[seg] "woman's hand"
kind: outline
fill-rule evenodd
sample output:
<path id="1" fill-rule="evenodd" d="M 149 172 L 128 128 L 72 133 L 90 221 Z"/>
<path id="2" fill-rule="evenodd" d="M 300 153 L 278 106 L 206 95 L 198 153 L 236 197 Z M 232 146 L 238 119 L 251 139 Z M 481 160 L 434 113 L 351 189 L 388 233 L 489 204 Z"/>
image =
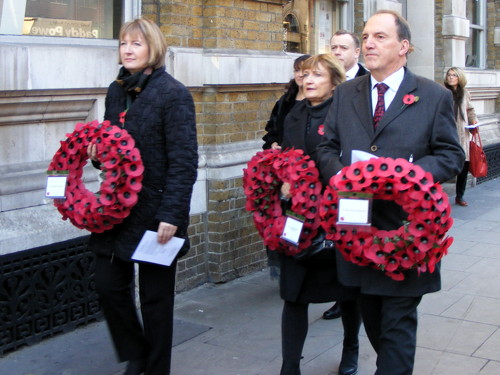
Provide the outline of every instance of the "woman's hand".
<path id="1" fill-rule="evenodd" d="M 87 150 L 87 153 L 90 160 L 96 162 L 98 161 L 97 154 L 97 145 L 94 143 L 89 143 Z"/>
<path id="2" fill-rule="evenodd" d="M 290 193 L 290 184 L 286 182 L 282 185 L 281 189 L 281 193 L 283 197 L 288 199 L 292 197 L 292 195 Z"/>
<path id="3" fill-rule="evenodd" d="M 271 145 L 271 149 L 280 150 L 281 150 L 281 146 L 276 142 L 273 142 Z"/>
<path id="4" fill-rule="evenodd" d="M 174 235 L 177 230 L 178 227 L 174 225 L 164 222 L 160 222 L 157 233 L 158 233 L 158 235 L 157 239 L 158 243 L 163 244 L 167 243 Z"/>

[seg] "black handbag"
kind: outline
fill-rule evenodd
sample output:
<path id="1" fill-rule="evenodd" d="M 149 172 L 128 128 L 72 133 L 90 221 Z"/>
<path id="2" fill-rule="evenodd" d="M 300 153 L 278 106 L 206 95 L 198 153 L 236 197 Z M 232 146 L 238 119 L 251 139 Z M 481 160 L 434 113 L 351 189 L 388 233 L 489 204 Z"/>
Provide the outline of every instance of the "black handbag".
<path id="1" fill-rule="evenodd" d="M 313 259 L 331 259 L 335 258 L 335 252 L 334 241 L 326 239 L 326 233 L 323 228 L 320 227 L 317 234 L 313 239 L 311 245 L 298 254 L 293 255 L 293 258 L 299 261 L 303 261 Z"/>

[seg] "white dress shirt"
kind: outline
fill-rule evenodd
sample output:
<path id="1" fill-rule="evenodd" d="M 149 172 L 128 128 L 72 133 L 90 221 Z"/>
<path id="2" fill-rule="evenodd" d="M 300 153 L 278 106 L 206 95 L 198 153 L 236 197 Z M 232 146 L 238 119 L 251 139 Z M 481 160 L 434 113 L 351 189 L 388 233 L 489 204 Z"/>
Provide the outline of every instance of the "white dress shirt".
<path id="1" fill-rule="evenodd" d="M 359 66 L 357 63 L 353 65 L 353 67 L 346 72 L 346 80 L 350 80 L 356 77 L 356 73 L 357 74 L 359 70 Z"/>
<path id="2" fill-rule="evenodd" d="M 374 115 L 375 109 L 377 103 L 378 97 L 378 91 L 376 87 L 377 83 L 385 83 L 389 88 L 384 95 L 385 110 L 387 110 L 395 97 L 396 93 L 404 78 L 405 71 L 403 66 L 401 68 L 388 77 L 382 82 L 377 82 L 372 75 L 371 78 L 371 85 L 372 89 L 371 93 L 372 107 L 372 115 Z"/>

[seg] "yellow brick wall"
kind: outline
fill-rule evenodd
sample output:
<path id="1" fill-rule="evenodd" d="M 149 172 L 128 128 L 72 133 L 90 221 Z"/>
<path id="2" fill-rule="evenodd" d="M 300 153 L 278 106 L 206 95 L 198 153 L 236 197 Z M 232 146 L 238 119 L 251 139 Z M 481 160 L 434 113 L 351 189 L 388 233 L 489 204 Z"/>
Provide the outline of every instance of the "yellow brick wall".
<path id="1" fill-rule="evenodd" d="M 281 1 L 231 0 L 143 0 L 142 5 L 143 15 L 157 22 L 164 33 L 170 46 L 207 48 L 242 49 L 273 51 L 278 51 L 282 49 L 283 32 L 282 27 L 282 8 Z"/>

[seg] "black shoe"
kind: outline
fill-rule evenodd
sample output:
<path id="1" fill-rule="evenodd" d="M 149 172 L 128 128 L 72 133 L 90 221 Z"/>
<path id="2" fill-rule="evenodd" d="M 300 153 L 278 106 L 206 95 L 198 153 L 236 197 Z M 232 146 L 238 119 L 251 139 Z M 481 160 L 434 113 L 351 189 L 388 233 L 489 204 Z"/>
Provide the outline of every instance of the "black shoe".
<path id="1" fill-rule="evenodd" d="M 123 375 L 139 375 L 143 374 L 146 368 L 146 361 L 143 359 L 137 359 L 133 360 L 129 360 L 126 369 Z"/>
<path id="2" fill-rule="evenodd" d="M 335 303 L 331 308 L 323 313 L 323 319 L 327 320 L 336 319 L 340 317 L 341 315 L 340 308 L 338 303 Z"/>
<path id="3" fill-rule="evenodd" d="M 338 375 L 356 375 L 358 372 L 358 363 L 359 345 L 352 345 L 348 346 L 344 346 L 342 353 L 341 361 L 339 367 Z"/>

